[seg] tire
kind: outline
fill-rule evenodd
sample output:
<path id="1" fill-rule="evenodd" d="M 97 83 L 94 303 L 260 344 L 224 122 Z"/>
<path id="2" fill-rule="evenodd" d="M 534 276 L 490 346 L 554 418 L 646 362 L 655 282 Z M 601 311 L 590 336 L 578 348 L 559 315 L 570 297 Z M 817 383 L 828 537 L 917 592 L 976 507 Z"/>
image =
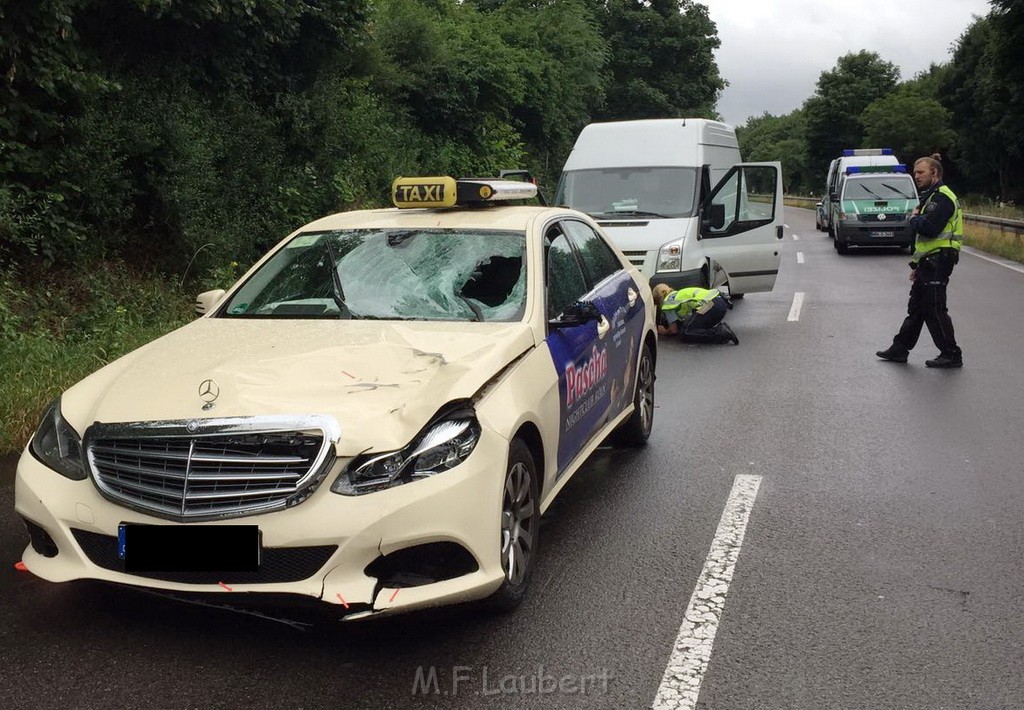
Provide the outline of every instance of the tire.
<path id="1" fill-rule="evenodd" d="M 517 438 L 510 443 L 508 462 L 504 479 L 501 512 L 499 520 L 501 562 L 504 576 L 501 586 L 485 601 L 493 612 L 510 612 L 522 602 L 531 578 L 538 548 L 540 515 L 538 494 L 539 488 L 535 462 L 529 449 L 521 439 Z"/>
<path id="2" fill-rule="evenodd" d="M 836 249 L 840 255 L 844 255 L 848 254 L 849 250 L 848 246 L 845 242 L 841 242 L 837 237 L 836 242 Z"/>
<path id="3" fill-rule="evenodd" d="M 737 300 L 742 299 L 745 297 L 745 293 L 732 293 L 731 290 L 729 296 L 730 300 Z"/>
<path id="4" fill-rule="evenodd" d="M 635 411 L 612 433 L 611 442 L 614 446 L 625 448 L 636 448 L 645 445 L 653 428 L 654 406 L 655 363 L 650 346 L 644 345 L 637 373 L 633 402 Z"/>

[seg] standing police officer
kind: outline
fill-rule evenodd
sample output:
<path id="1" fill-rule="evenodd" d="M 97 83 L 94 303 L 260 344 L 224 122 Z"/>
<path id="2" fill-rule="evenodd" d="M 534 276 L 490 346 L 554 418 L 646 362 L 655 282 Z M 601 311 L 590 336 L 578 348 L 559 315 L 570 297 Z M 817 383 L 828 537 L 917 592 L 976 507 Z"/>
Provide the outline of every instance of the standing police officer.
<path id="1" fill-rule="evenodd" d="M 908 306 L 908 314 L 889 348 L 875 353 L 882 359 L 905 364 L 909 353 L 916 344 L 923 325 L 927 325 L 932 338 L 940 353 L 937 358 L 926 361 L 926 366 L 937 368 L 962 368 L 962 353 L 955 340 L 953 326 L 947 310 L 946 289 L 950 275 L 959 258 L 959 252 L 963 238 L 963 217 L 958 198 L 942 181 L 942 166 L 937 155 L 921 158 L 915 161 L 913 175 L 919 190 L 920 203 L 909 223 L 916 234 L 914 255 L 910 264 L 912 284 Z"/>

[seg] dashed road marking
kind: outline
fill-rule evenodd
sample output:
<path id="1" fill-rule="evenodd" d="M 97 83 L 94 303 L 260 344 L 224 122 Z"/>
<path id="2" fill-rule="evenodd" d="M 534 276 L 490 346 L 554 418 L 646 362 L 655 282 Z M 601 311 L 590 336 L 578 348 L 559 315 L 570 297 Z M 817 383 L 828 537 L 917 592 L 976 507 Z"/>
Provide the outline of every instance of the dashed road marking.
<path id="1" fill-rule="evenodd" d="M 761 476 L 741 474 L 736 477 L 704 565 L 688 606 L 667 667 L 652 706 L 656 710 L 690 709 L 696 706 L 703 678 L 707 670 L 717 629 L 723 613 L 725 600 L 734 572 L 745 532 L 761 480 Z"/>
<path id="2" fill-rule="evenodd" d="M 804 298 L 804 292 L 795 292 L 793 302 L 788 317 L 788 321 L 798 321 Z"/>
<path id="3" fill-rule="evenodd" d="M 804 262 L 804 257 L 803 252 L 797 252 L 796 255 L 797 263 L 799 264 L 803 264 Z"/>
<path id="4" fill-rule="evenodd" d="M 799 239 L 799 235 L 797 234 L 793 234 L 791 235 L 793 240 L 798 241 Z"/>

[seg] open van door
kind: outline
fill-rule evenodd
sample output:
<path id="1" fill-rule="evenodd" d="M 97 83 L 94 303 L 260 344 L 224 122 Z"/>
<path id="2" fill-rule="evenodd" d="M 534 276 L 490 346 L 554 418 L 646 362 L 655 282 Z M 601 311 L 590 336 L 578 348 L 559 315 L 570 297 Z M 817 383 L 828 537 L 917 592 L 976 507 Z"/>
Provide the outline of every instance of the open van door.
<path id="1" fill-rule="evenodd" d="M 772 290 L 778 273 L 781 247 L 779 243 L 783 236 L 783 200 L 780 162 L 735 164 L 711 191 L 701 208 L 699 237 L 702 241 L 703 250 L 719 268 L 724 269 L 731 295 Z"/>

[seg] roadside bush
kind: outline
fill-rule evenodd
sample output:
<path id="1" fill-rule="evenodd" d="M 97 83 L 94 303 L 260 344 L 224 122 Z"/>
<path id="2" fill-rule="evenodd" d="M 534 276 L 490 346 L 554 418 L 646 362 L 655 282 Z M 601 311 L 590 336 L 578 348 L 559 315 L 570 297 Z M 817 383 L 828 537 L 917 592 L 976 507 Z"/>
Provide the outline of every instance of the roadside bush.
<path id="1" fill-rule="evenodd" d="M 27 277 L 12 270 L 0 272 L 0 362 L 5 363 L 0 373 L 0 454 L 18 450 L 27 442 L 45 405 L 70 385 L 118 357 L 190 321 L 194 294 L 187 294 L 163 276 L 137 273 L 120 263 L 92 262 L 73 269 L 61 269 Z"/>

